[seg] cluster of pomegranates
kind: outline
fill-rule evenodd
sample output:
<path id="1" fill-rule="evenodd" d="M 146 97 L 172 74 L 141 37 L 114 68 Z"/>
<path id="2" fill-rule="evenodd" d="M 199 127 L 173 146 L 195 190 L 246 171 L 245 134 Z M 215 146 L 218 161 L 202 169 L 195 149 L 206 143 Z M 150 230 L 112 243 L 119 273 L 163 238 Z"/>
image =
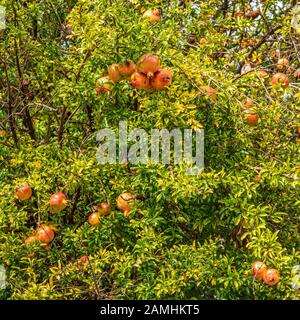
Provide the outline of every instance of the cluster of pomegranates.
<path id="1" fill-rule="evenodd" d="M 256 280 L 263 280 L 267 285 L 271 286 L 275 286 L 280 280 L 280 276 L 279 271 L 273 268 L 268 268 L 264 262 L 259 261 L 255 261 L 252 265 L 252 274 Z"/>
<path id="2" fill-rule="evenodd" d="M 106 93 L 111 93 L 114 84 L 122 80 L 130 80 L 132 87 L 139 89 L 150 89 L 161 90 L 167 87 L 171 84 L 172 80 L 172 72 L 165 68 L 161 68 L 160 63 L 158 56 L 145 53 L 139 60 L 136 65 L 131 61 L 126 61 L 120 64 L 112 64 L 108 69 L 108 75 L 101 78 L 99 80 L 96 84 L 96 90 L 99 96 Z"/>
<path id="3" fill-rule="evenodd" d="M 93 212 L 89 215 L 88 220 L 89 224 L 93 225 L 91 226 L 96 226 L 100 224 L 101 222 L 102 217 L 106 216 L 110 214 L 111 210 L 110 204 L 106 202 L 104 202 L 99 205 L 95 206 Z M 116 203 L 118 209 L 123 212 L 124 216 L 128 218 L 133 205 L 136 199 L 135 196 L 128 192 L 122 194 L 117 198 Z"/>

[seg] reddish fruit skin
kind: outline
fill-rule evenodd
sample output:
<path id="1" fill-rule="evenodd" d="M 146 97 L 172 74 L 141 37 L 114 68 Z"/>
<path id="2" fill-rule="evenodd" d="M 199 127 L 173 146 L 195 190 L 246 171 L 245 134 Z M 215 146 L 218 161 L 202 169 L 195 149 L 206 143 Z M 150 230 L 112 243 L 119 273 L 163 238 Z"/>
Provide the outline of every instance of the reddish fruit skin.
<path id="1" fill-rule="evenodd" d="M 32 195 L 32 190 L 28 183 L 24 183 L 24 185 L 18 189 L 15 193 L 16 197 L 18 197 L 19 200 L 24 201 L 29 199 Z"/>
<path id="2" fill-rule="evenodd" d="M 298 68 L 294 73 L 294 77 L 297 79 L 300 79 L 300 68 Z"/>
<path id="3" fill-rule="evenodd" d="M 267 267 L 264 263 L 259 261 L 255 261 L 252 265 L 252 275 L 256 278 L 254 279 L 259 280 L 263 279 L 265 273 L 267 269 Z"/>
<path id="4" fill-rule="evenodd" d="M 46 225 L 41 225 L 37 230 L 35 235 L 38 240 L 43 243 L 48 244 L 54 239 L 55 234 L 52 228 Z"/>
<path id="5" fill-rule="evenodd" d="M 111 211 L 111 208 L 109 203 L 105 202 L 103 203 L 101 203 L 98 211 L 101 214 L 99 215 L 105 216 L 109 215 Z"/>
<path id="6" fill-rule="evenodd" d="M 154 74 L 154 73 L 158 71 L 160 67 L 160 64 L 158 56 L 148 54 L 144 54 L 139 60 L 137 64 L 138 71 L 147 75 L 148 78 L 152 78 Z"/>
<path id="7" fill-rule="evenodd" d="M 257 18 L 260 14 L 260 10 L 258 9 L 256 9 L 251 11 L 247 13 L 246 12 L 246 17 L 249 18 L 253 19 Z"/>
<path id="8" fill-rule="evenodd" d="M 250 98 L 247 97 L 247 98 L 244 104 L 244 107 L 248 107 L 249 106 L 254 105 L 254 101 Z"/>
<path id="9" fill-rule="evenodd" d="M 218 100 L 217 99 L 217 94 L 216 90 L 209 86 L 201 86 L 201 89 L 206 92 L 207 95 L 214 101 Z"/>
<path id="10" fill-rule="evenodd" d="M 254 179 L 253 180 L 254 183 L 258 183 L 259 182 L 261 178 L 260 175 L 256 175 Z"/>
<path id="11" fill-rule="evenodd" d="M 67 206 L 67 202 L 66 197 L 62 192 L 59 192 L 52 195 L 49 202 L 50 206 L 50 211 L 53 213 L 57 213 L 61 211 Z"/>
<path id="12" fill-rule="evenodd" d="M 120 195 L 117 199 L 117 208 L 123 212 L 125 216 L 128 216 L 129 212 L 132 210 L 131 203 L 133 203 L 135 202 L 135 198 L 132 194 L 127 192 Z"/>
<path id="13" fill-rule="evenodd" d="M 145 11 L 143 15 L 143 18 L 147 19 L 149 21 L 159 21 L 160 19 L 160 13 L 159 9 L 152 9 L 154 10 L 148 9 L 150 10 Z"/>
<path id="14" fill-rule="evenodd" d="M 29 236 L 25 241 L 24 243 L 26 246 L 33 242 L 38 241 L 37 237 L 35 236 Z"/>
<path id="15" fill-rule="evenodd" d="M 259 118 L 255 113 L 253 110 L 249 109 L 245 110 L 246 115 L 247 115 L 246 119 L 249 126 L 255 126 L 258 122 Z"/>
<path id="16" fill-rule="evenodd" d="M 119 63 L 118 69 L 121 76 L 127 78 L 131 76 L 136 70 L 136 65 L 131 61 L 125 61 L 124 63 L 120 64 Z"/>
<path id="17" fill-rule="evenodd" d="M 142 73 L 138 72 L 134 72 L 131 77 L 131 85 L 136 88 L 141 89 L 148 89 L 149 87 L 149 79 Z"/>
<path id="18" fill-rule="evenodd" d="M 89 225 L 90 223 L 93 226 L 99 225 L 100 223 L 100 221 L 99 214 L 95 212 L 96 213 L 91 213 L 88 218 Z"/>
<path id="19" fill-rule="evenodd" d="M 288 78 L 285 74 L 281 73 L 276 73 L 272 78 L 272 82 L 273 86 L 278 86 L 278 85 L 282 87 L 283 88 L 285 88 L 289 86 L 289 80 Z"/>
<path id="20" fill-rule="evenodd" d="M 266 270 L 263 277 L 263 281 L 268 285 L 271 286 L 275 286 L 280 280 L 280 275 L 278 271 L 275 269 L 271 268 Z"/>
<path id="21" fill-rule="evenodd" d="M 121 75 L 119 71 L 119 66 L 116 64 L 112 64 L 108 69 L 108 74 L 110 78 L 114 83 L 119 81 L 120 79 L 121 81 Z"/>
<path id="22" fill-rule="evenodd" d="M 112 80 L 107 76 L 100 78 L 96 84 L 96 89 L 98 96 L 102 96 L 104 94 L 108 93 L 110 94 L 112 90 Z"/>
<path id="23" fill-rule="evenodd" d="M 289 60 L 285 58 L 282 58 L 278 60 L 277 64 L 277 68 L 280 70 L 282 70 L 284 68 L 289 66 Z"/>
<path id="24" fill-rule="evenodd" d="M 169 86 L 172 82 L 172 74 L 169 70 L 165 69 L 161 69 L 155 73 L 153 78 L 152 78 L 150 83 L 151 87 L 157 90 L 161 90 Z"/>

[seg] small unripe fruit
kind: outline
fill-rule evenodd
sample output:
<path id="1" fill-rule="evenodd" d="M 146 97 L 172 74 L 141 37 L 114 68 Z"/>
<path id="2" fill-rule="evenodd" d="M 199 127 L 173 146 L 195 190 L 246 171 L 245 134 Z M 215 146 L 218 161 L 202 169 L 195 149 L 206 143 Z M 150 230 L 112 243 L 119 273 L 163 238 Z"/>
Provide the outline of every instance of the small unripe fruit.
<path id="1" fill-rule="evenodd" d="M 143 73 L 147 75 L 148 78 L 152 78 L 154 74 L 154 73 L 158 71 L 160 67 L 160 63 L 157 55 L 144 54 L 139 60 L 137 64 L 138 71 Z"/>
<path id="2" fill-rule="evenodd" d="M 216 101 L 217 97 L 217 91 L 213 88 L 209 86 L 201 86 L 201 88 L 204 92 L 205 90 L 206 95 L 210 97 L 213 101 Z"/>
<path id="3" fill-rule="evenodd" d="M 151 87 L 157 90 L 161 90 L 171 85 L 172 81 L 172 74 L 169 70 L 165 69 L 161 69 L 155 73 L 153 78 L 152 78 L 150 83 Z"/>
<path id="4" fill-rule="evenodd" d="M 132 205 L 133 205 L 135 201 L 135 196 L 130 193 L 127 192 L 120 195 L 117 199 L 117 208 L 123 212 L 125 216 L 128 216 L 129 213 L 132 209 Z"/>
<path id="5" fill-rule="evenodd" d="M 272 78 L 272 83 L 274 87 L 281 86 L 279 87 L 285 88 L 289 86 L 289 80 L 287 76 L 285 74 L 281 73 L 276 73 Z"/>
<path id="6" fill-rule="evenodd" d="M 150 9 L 146 11 L 145 11 L 143 15 L 143 18 L 147 19 L 149 21 L 159 21 L 160 19 L 160 13 L 159 9 Z"/>
<path id="7" fill-rule="evenodd" d="M 271 268 L 266 270 L 263 277 L 263 281 L 268 285 L 271 286 L 275 286 L 280 280 L 280 275 L 278 271 L 275 269 Z"/>
<path id="8" fill-rule="evenodd" d="M 19 200 L 24 201 L 29 199 L 32 195 L 32 190 L 28 183 L 24 183 L 21 187 L 16 190 L 15 195 Z"/>
<path id="9" fill-rule="evenodd" d="M 66 197 L 62 192 L 59 192 L 52 195 L 49 202 L 50 206 L 50 211 L 53 213 L 57 213 L 61 211 L 67 206 L 67 202 Z"/>
<path id="10" fill-rule="evenodd" d="M 41 225 L 37 230 L 35 235 L 38 240 L 43 243 L 47 244 L 51 242 L 54 238 L 55 234 L 52 228 L 46 225 Z"/>
<path id="11" fill-rule="evenodd" d="M 126 61 L 123 63 L 118 65 L 118 69 L 121 76 L 127 78 L 129 78 L 136 70 L 136 65 L 131 61 Z"/>
<path id="12" fill-rule="evenodd" d="M 199 40 L 199 44 L 201 45 L 205 45 L 209 42 L 204 38 L 202 38 Z"/>
<path id="13" fill-rule="evenodd" d="M 134 72 L 131 77 L 131 85 L 136 88 L 139 89 L 148 89 L 149 87 L 149 80 L 145 74 L 138 72 Z"/>
<path id="14" fill-rule="evenodd" d="M 116 64 L 112 64 L 108 69 L 108 74 L 110 78 L 114 83 L 119 81 L 120 79 L 121 81 L 121 75 L 119 71 L 118 65 Z"/>
<path id="15" fill-rule="evenodd" d="M 100 224 L 100 217 L 98 213 L 96 212 L 92 213 L 91 213 L 88 218 L 89 225 L 90 223 L 92 226 L 96 226 Z"/>
<path id="16" fill-rule="evenodd" d="M 96 84 L 96 90 L 98 95 L 101 96 L 104 94 L 108 93 L 109 94 L 111 93 L 113 85 L 112 84 L 112 80 L 107 76 L 100 78 Z"/>
<path id="17" fill-rule="evenodd" d="M 252 275 L 256 278 L 254 279 L 259 280 L 263 279 L 266 269 L 267 271 L 267 266 L 262 262 L 258 261 L 255 261 L 252 265 Z"/>

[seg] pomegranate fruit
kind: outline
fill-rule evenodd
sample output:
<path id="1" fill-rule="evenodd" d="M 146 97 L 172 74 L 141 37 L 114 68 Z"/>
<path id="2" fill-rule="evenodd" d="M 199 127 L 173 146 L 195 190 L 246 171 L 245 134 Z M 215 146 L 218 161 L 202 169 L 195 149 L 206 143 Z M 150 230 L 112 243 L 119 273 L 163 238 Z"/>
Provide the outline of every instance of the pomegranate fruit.
<path id="1" fill-rule="evenodd" d="M 108 73 L 109 77 L 114 83 L 119 81 L 120 79 L 121 81 L 121 75 L 119 71 L 119 66 L 116 64 L 112 64 L 108 69 Z"/>
<path id="2" fill-rule="evenodd" d="M 36 234 L 35 235 L 38 240 L 43 243 L 47 244 L 51 242 L 54 238 L 55 234 L 53 230 L 50 226 L 43 224 L 36 230 Z"/>
<path id="3" fill-rule="evenodd" d="M 150 83 L 151 87 L 157 90 L 161 90 L 169 86 L 172 82 L 172 74 L 169 70 L 165 69 L 160 69 L 162 70 L 157 71 L 154 76 L 151 80 Z"/>
<path id="4" fill-rule="evenodd" d="M 288 67 L 289 65 L 289 60 L 285 58 L 282 58 L 278 60 L 277 64 L 277 68 L 280 70 L 281 70 Z"/>
<path id="5" fill-rule="evenodd" d="M 141 89 L 145 89 L 149 88 L 149 79 L 142 73 L 138 72 L 134 72 L 131 76 L 131 85 L 136 88 Z"/>
<path id="6" fill-rule="evenodd" d="M 249 109 L 248 108 L 245 112 L 247 116 L 246 119 L 249 126 L 255 126 L 258 122 L 259 118 L 255 113 L 253 110 Z"/>
<path id="7" fill-rule="evenodd" d="M 102 203 L 101 203 L 98 209 L 98 212 L 101 214 L 99 215 L 105 216 L 110 214 L 111 210 L 110 204 L 106 202 Z"/>
<path id="8" fill-rule="evenodd" d="M 143 15 L 143 18 L 147 19 L 149 21 L 159 21 L 160 19 L 160 13 L 159 9 L 150 9 L 146 11 L 145 11 Z"/>
<path id="9" fill-rule="evenodd" d="M 278 271 L 275 269 L 271 268 L 266 270 L 263 276 L 263 280 L 267 285 L 271 286 L 275 286 L 280 280 L 280 275 Z"/>
<path id="10" fill-rule="evenodd" d="M 277 74 L 273 75 L 272 80 L 271 80 L 274 87 L 281 86 L 283 88 L 285 88 L 289 86 L 289 80 L 287 76 L 285 74 L 281 73 L 275 73 Z"/>
<path id="11" fill-rule="evenodd" d="M 206 95 L 210 97 L 213 101 L 216 101 L 217 97 L 217 93 L 216 90 L 209 86 L 201 86 L 201 88 L 204 92 L 205 90 Z"/>
<path id="12" fill-rule="evenodd" d="M 147 53 L 140 58 L 137 64 L 138 71 L 143 73 L 147 75 L 148 78 L 152 78 L 154 74 L 154 73 L 158 71 L 160 67 L 160 64 L 158 56 L 154 55 L 151 55 Z"/>
<path id="13" fill-rule="evenodd" d="M 209 42 L 204 38 L 202 38 L 199 40 L 199 44 L 201 45 L 205 45 Z"/>
<path id="14" fill-rule="evenodd" d="M 122 77 L 129 78 L 136 70 L 136 65 L 131 61 L 125 61 L 124 63 L 120 64 L 119 64 L 118 68 L 119 72 Z"/>
<path id="15" fill-rule="evenodd" d="M 88 218 L 88 223 L 93 226 L 96 226 L 100 224 L 100 217 L 98 212 L 93 212 L 95 213 L 91 213 Z"/>
<path id="16" fill-rule="evenodd" d="M 109 76 L 105 76 L 105 77 L 100 78 L 96 84 L 96 90 L 98 95 L 101 96 L 104 94 L 108 93 L 110 94 L 112 90 L 112 81 Z"/>
<path id="17" fill-rule="evenodd" d="M 259 261 L 255 261 L 252 265 L 252 275 L 256 278 L 254 279 L 259 280 L 263 279 L 265 273 L 267 269 L 267 267 L 264 263 Z"/>
<path id="18" fill-rule="evenodd" d="M 128 216 L 129 212 L 132 210 L 132 206 L 135 202 L 136 199 L 135 198 L 132 194 L 127 192 L 120 195 L 117 199 L 117 208 L 123 212 L 125 216 Z"/>
<path id="19" fill-rule="evenodd" d="M 29 199 L 32 195 L 32 190 L 28 183 L 24 183 L 21 187 L 19 187 L 15 193 L 16 196 L 19 200 L 24 201 Z"/>
<path id="20" fill-rule="evenodd" d="M 244 102 L 244 107 L 248 107 L 249 106 L 254 105 L 254 101 L 250 98 L 247 97 L 245 103 Z"/>
<path id="21" fill-rule="evenodd" d="M 67 206 L 67 202 L 66 197 L 62 192 L 59 192 L 52 195 L 51 196 L 49 203 L 50 205 L 50 211 L 53 213 L 57 213 L 61 211 Z"/>

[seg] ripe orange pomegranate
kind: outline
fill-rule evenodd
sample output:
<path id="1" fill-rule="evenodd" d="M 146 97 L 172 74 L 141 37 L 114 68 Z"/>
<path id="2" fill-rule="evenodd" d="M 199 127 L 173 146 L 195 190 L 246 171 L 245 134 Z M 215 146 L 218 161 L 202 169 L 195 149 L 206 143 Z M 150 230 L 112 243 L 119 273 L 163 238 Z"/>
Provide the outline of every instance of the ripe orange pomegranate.
<path id="1" fill-rule="evenodd" d="M 199 44 L 201 45 L 205 45 L 209 42 L 204 38 L 202 38 L 199 40 Z"/>
<path id="2" fill-rule="evenodd" d="M 98 95 L 101 96 L 104 94 L 108 93 L 110 94 L 112 90 L 112 80 L 108 77 L 110 76 L 106 76 L 101 78 L 100 78 L 96 84 L 96 90 Z"/>
<path id="3" fill-rule="evenodd" d="M 217 99 L 217 91 L 213 88 L 209 86 L 201 86 L 201 89 L 206 92 L 206 95 L 210 97 L 213 101 L 216 101 Z"/>
<path id="4" fill-rule="evenodd" d="M 147 76 L 140 72 L 134 72 L 131 76 L 131 85 L 136 88 L 141 89 L 145 89 L 149 88 L 149 83 L 150 85 L 149 78 L 148 80 Z"/>
<path id="5" fill-rule="evenodd" d="M 120 79 L 121 81 L 121 75 L 119 71 L 119 67 L 118 64 L 112 64 L 108 69 L 108 73 L 109 77 L 114 83 L 119 81 Z"/>
<path id="6" fill-rule="evenodd" d="M 246 115 L 247 115 L 246 119 L 249 126 L 254 126 L 258 123 L 259 117 L 254 113 L 256 112 L 250 109 L 246 109 L 248 110 L 245 110 Z"/>
<path id="7" fill-rule="evenodd" d="M 110 214 L 111 210 L 110 204 L 106 202 L 102 203 L 101 203 L 98 209 L 98 212 L 101 214 L 99 215 L 105 216 Z"/>
<path id="8" fill-rule="evenodd" d="M 25 241 L 24 243 L 27 247 L 30 243 L 38 241 L 37 237 L 35 236 L 29 236 Z"/>
<path id="9" fill-rule="evenodd" d="M 288 67 L 289 65 L 289 60 L 286 58 L 280 58 L 277 62 L 277 67 L 280 71 L 281 70 Z"/>
<path id="10" fill-rule="evenodd" d="M 91 213 L 88 218 L 89 225 L 90 223 L 92 226 L 96 226 L 100 224 L 100 217 L 98 212 L 93 212 L 95 213 Z"/>
<path id="11" fill-rule="evenodd" d="M 254 101 L 250 98 L 247 97 L 245 103 L 244 102 L 244 107 L 248 107 L 249 106 L 254 105 Z"/>
<path id="12" fill-rule="evenodd" d="M 294 76 L 296 79 L 300 79 L 300 69 L 299 67 L 296 71 L 295 69 Z"/>
<path id="13" fill-rule="evenodd" d="M 255 261 L 252 265 L 252 275 L 256 278 L 254 279 L 259 280 L 263 279 L 265 273 L 267 269 L 267 267 L 263 262 L 259 261 Z"/>
<path id="14" fill-rule="evenodd" d="M 160 13 L 159 9 L 150 9 L 146 11 L 145 11 L 143 15 L 143 18 L 147 19 L 149 21 L 159 21 L 160 19 Z"/>
<path id="15" fill-rule="evenodd" d="M 120 64 L 119 64 L 118 68 L 119 72 L 122 77 L 129 78 L 136 70 L 136 65 L 131 61 L 125 61 L 124 63 Z"/>
<path id="16" fill-rule="evenodd" d="M 285 74 L 281 73 L 276 73 L 272 78 L 272 83 L 274 87 L 282 86 L 280 87 L 285 88 L 289 86 L 289 80 L 287 76 Z"/>
<path id="17" fill-rule="evenodd" d="M 61 211 L 67 206 L 67 202 L 66 197 L 62 192 L 58 192 L 52 195 L 51 196 L 49 203 L 50 205 L 50 211 L 53 213 L 57 213 Z"/>
<path id="18" fill-rule="evenodd" d="M 271 286 L 275 286 L 280 280 L 280 275 L 278 271 L 275 269 L 271 268 L 266 270 L 263 277 L 263 281 L 268 285 Z"/>
<path id="19" fill-rule="evenodd" d="M 156 72 L 154 76 L 151 80 L 150 83 L 151 87 L 157 90 L 161 90 L 167 87 L 171 84 L 172 80 L 172 74 L 169 70 L 165 69 L 160 69 L 160 70 Z"/>
<path id="20" fill-rule="evenodd" d="M 54 238 L 55 234 L 53 230 L 50 226 L 43 224 L 37 229 L 35 235 L 38 240 L 43 243 L 47 244 L 51 242 Z"/>
<path id="21" fill-rule="evenodd" d="M 132 210 L 132 206 L 134 203 L 136 199 L 135 200 L 135 196 L 128 192 L 120 195 L 117 199 L 117 208 L 123 212 L 125 216 L 128 216 L 129 212 Z"/>
<path id="22" fill-rule="evenodd" d="M 152 78 L 155 72 L 156 72 L 159 70 L 160 64 L 158 56 L 154 55 L 151 55 L 147 53 L 140 58 L 137 64 L 138 71 L 143 73 L 147 75 L 148 78 Z"/>
<path id="23" fill-rule="evenodd" d="M 32 190 L 28 183 L 24 183 L 21 187 L 19 187 L 15 193 L 16 197 L 18 197 L 19 200 L 24 201 L 29 199 L 32 195 Z"/>

